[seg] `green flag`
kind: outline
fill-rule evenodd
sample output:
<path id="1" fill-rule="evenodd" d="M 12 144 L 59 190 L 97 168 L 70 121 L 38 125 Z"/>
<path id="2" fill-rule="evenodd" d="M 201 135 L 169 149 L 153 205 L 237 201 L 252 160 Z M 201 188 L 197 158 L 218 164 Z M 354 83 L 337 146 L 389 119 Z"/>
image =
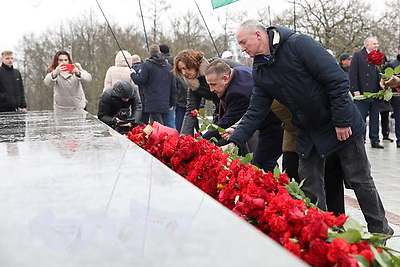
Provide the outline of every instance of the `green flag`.
<path id="1" fill-rule="evenodd" d="M 237 1 L 240 1 L 238 0 L 211 0 L 213 9 L 215 9 L 219 7 L 227 5 Z"/>

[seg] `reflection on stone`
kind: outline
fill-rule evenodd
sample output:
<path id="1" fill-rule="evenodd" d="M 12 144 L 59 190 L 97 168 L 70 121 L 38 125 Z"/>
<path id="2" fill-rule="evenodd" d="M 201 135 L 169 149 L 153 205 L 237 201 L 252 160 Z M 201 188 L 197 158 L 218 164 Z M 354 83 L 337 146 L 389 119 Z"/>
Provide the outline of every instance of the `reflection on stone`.
<path id="1" fill-rule="evenodd" d="M 0 222 L 0 266 L 8 266 L 107 267 L 111 266 L 126 267 L 138 266 L 151 267 L 244 266 L 306 266 L 276 243 L 188 182 L 152 156 L 87 112 L 30 111 L 24 114 L 0 113 L 0 204 L 2 218 Z"/>
<path id="2" fill-rule="evenodd" d="M 21 142 L 24 140 L 26 128 L 26 113 L 18 112 L 9 112 L 5 113 L 1 113 L 0 120 L 0 142 L 8 142 L 12 143 L 17 142 Z"/>
<path id="3" fill-rule="evenodd" d="M 151 250 L 155 248 L 170 251 L 179 249 L 190 226 L 193 218 L 185 214 L 164 211 L 144 205 L 133 199 L 130 205 L 129 215 L 127 217 L 115 218 L 99 218 L 71 219 L 57 219 L 49 209 L 42 212 L 30 221 L 29 226 L 31 233 L 35 236 L 47 247 L 55 251 L 66 254 L 77 254 L 82 253 L 85 248 L 89 246 L 98 229 L 110 238 L 109 242 L 116 242 L 135 255 L 142 258 L 146 256 L 152 255 Z"/>
<path id="4" fill-rule="evenodd" d="M 41 240 L 45 245 L 51 249 L 61 253 L 74 254 L 79 254 L 89 245 L 96 231 L 96 223 L 90 220 L 74 220 L 56 219 L 51 211 L 46 210 L 30 221 L 29 226 L 32 234 Z"/>

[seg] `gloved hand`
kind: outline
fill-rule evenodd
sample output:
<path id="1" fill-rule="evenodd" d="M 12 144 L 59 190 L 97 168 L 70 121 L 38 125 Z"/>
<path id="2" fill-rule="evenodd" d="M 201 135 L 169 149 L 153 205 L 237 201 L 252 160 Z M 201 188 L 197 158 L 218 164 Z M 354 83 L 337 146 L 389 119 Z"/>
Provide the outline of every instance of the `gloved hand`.
<path id="1" fill-rule="evenodd" d="M 117 117 L 113 117 L 111 121 L 111 124 L 114 125 L 118 124 Z"/>

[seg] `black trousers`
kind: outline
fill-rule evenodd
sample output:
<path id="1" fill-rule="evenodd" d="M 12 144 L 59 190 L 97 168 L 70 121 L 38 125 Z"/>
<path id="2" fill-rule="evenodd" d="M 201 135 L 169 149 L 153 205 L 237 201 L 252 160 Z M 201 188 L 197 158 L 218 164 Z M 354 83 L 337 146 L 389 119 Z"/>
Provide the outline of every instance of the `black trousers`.
<path id="1" fill-rule="evenodd" d="M 384 138 L 388 138 L 389 136 L 390 131 L 389 126 L 389 111 L 382 111 L 380 112 L 381 118 L 381 131 Z"/>
<path id="2" fill-rule="evenodd" d="M 339 159 L 336 155 L 333 155 L 326 160 L 324 181 L 325 185 L 326 202 L 327 210 L 334 213 L 335 215 L 339 215 L 345 212 L 344 193 L 343 180 L 343 171 L 341 167 Z M 296 152 L 283 152 L 282 165 L 283 170 L 287 173 L 290 179 L 294 178 L 296 182 L 301 183 L 298 172 L 299 162 L 299 158 Z"/>
<path id="3" fill-rule="evenodd" d="M 344 177 L 351 186 L 355 193 L 362 212 L 367 223 L 369 232 L 374 233 L 384 233 L 388 228 L 388 222 L 385 216 L 385 211 L 378 192 L 375 186 L 371 173 L 370 164 L 365 149 L 363 137 L 361 135 L 350 142 L 344 147 L 335 153 L 340 161 L 344 175 Z M 321 158 L 315 147 L 314 147 L 307 159 L 299 158 L 299 177 L 306 179 L 302 188 L 304 192 L 310 199 L 312 203 L 317 203 L 318 207 L 323 210 L 327 210 L 327 205 L 324 181 L 325 159 Z"/>

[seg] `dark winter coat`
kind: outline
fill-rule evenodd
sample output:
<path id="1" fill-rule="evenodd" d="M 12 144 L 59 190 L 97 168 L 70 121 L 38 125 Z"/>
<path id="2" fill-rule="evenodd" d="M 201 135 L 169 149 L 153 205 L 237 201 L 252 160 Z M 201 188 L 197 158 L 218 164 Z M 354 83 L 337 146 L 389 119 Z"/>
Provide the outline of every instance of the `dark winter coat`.
<path id="1" fill-rule="evenodd" d="M 103 122 L 110 126 L 113 126 L 113 118 L 117 116 L 120 113 L 121 109 L 131 109 L 131 114 L 127 117 L 130 119 L 134 119 L 137 124 L 140 120 L 142 109 L 140 98 L 138 92 L 135 90 L 133 90 L 133 94 L 127 102 L 122 101 L 121 97 L 115 96 L 113 87 L 110 87 L 101 94 L 98 109 L 98 118 Z"/>
<path id="2" fill-rule="evenodd" d="M 354 92 L 359 91 L 361 95 L 365 92 L 370 92 L 374 93 L 380 91 L 380 84 L 379 86 L 380 78 L 378 68 L 373 64 L 366 61 L 367 50 L 364 48 L 355 52 L 352 59 L 349 71 L 350 89 L 351 92 L 354 96 Z"/>
<path id="3" fill-rule="evenodd" d="M 218 115 L 219 119 L 215 124 L 225 129 L 233 125 L 239 121 L 245 113 L 249 105 L 253 87 L 252 72 L 250 67 L 241 66 L 233 68 L 232 78 L 230 82 L 225 91 L 220 98 L 221 102 L 225 104 L 225 108 L 220 103 Z M 208 131 L 203 136 L 204 139 L 209 139 L 213 136 L 220 140 L 220 136 L 217 131 Z"/>
<path id="4" fill-rule="evenodd" d="M 228 128 L 238 122 L 246 112 L 250 103 L 253 87 L 252 71 L 251 67 L 240 66 L 232 68 L 234 69 L 232 78 L 225 92 L 219 99 L 224 102 L 226 107 L 225 113 L 221 103 L 219 107 L 219 116 L 220 118 L 215 124 L 225 129 Z M 259 130 L 258 145 L 253 157 L 254 162 L 259 162 L 263 160 L 279 157 L 282 152 L 283 130 L 281 126 L 281 122 L 271 111 L 260 126 Z M 222 138 L 217 131 L 207 131 L 202 137 L 205 139 L 210 139 L 215 136 L 218 140 Z"/>
<path id="5" fill-rule="evenodd" d="M 177 96 L 177 99 L 176 106 L 186 108 L 187 102 L 187 93 L 189 89 L 188 85 L 186 83 L 182 77 L 176 77 Z"/>
<path id="6" fill-rule="evenodd" d="M 268 28 L 271 56 L 267 57 L 263 55 L 257 55 L 254 59 L 253 70 L 254 88 L 249 108 L 239 125 L 233 133 L 229 141 L 241 144 L 248 140 L 257 129 L 266 116 L 274 99 L 290 109 L 292 116 L 292 123 L 299 128 L 296 146 L 297 153 L 303 158 L 308 158 L 313 145 L 323 158 L 342 148 L 362 133 L 364 125 L 363 119 L 348 93 L 349 89 L 349 82 L 345 74 L 334 59 L 321 44 L 306 35 L 296 34 L 284 27 L 275 26 Z M 352 135 L 345 141 L 339 141 L 336 136 L 335 127 L 348 127 L 352 127 Z"/>
<path id="7" fill-rule="evenodd" d="M 26 108 L 27 106 L 25 98 L 24 88 L 22 78 L 20 72 L 12 67 L 2 64 L 0 68 L 0 112 L 14 111 L 18 108 Z"/>
<path id="8" fill-rule="evenodd" d="M 139 87 L 143 91 L 144 97 L 144 112 L 149 113 L 167 113 L 170 107 L 174 106 L 176 102 L 176 89 L 175 78 L 171 72 L 172 66 L 168 63 L 163 54 L 157 53 L 152 55 L 143 63 L 139 72 L 132 72 L 131 77 L 132 79 Z"/>
<path id="9" fill-rule="evenodd" d="M 193 118 L 190 114 L 191 111 L 197 109 L 195 110 L 199 110 L 202 98 L 213 101 L 214 109 L 213 116 L 214 114 L 214 120 L 216 119 L 216 115 L 218 112 L 219 98 L 215 93 L 211 92 L 205 78 L 205 69 L 209 62 L 220 58 L 212 58 L 208 60 L 204 58 L 203 59 L 199 67 L 199 77 L 194 79 L 189 79 L 183 78 L 190 88 L 187 92 L 187 102 L 186 111 L 183 122 L 181 133 L 187 135 L 193 134 L 195 126 L 197 123 L 197 118 Z M 230 60 L 225 60 L 219 59 L 227 63 L 231 67 L 240 66 L 240 64 L 234 61 Z"/>

